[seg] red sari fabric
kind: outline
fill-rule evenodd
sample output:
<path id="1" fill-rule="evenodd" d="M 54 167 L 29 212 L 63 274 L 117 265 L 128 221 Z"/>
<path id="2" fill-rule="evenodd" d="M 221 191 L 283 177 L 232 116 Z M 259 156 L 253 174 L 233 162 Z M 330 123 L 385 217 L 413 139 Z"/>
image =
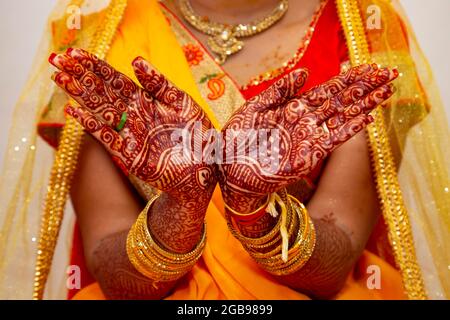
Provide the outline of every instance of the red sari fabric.
<path id="1" fill-rule="evenodd" d="M 348 60 L 348 50 L 346 45 L 346 41 L 337 13 L 334 1 L 329 1 L 323 9 L 322 13 L 317 22 L 314 33 L 306 50 L 303 56 L 293 68 L 292 70 L 297 68 L 306 68 L 311 72 L 302 92 L 314 86 L 326 81 L 330 78 L 340 73 L 340 67 L 342 63 Z M 242 91 L 243 96 L 248 99 L 264 90 L 285 74 L 291 70 L 287 70 L 285 73 L 271 80 L 263 82 L 256 86 L 252 86 L 247 89 Z"/>

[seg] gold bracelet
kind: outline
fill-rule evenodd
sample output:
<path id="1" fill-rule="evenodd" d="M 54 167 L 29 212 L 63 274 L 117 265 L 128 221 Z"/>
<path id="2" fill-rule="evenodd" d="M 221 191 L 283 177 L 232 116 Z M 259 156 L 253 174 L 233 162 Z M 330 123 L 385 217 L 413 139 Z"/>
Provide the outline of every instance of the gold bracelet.
<path id="1" fill-rule="evenodd" d="M 257 253 L 252 255 L 259 264 L 275 266 L 276 264 L 285 265 L 289 262 L 284 262 L 281 258 L 281 244 L 278 247 L 279 250 L 270 256 L 266 253 Z M 299 239 L 302 239 L 302 236 L 307 225 L 307 219 L 296 210 L 291 210 L 294 211 L 298 221 L 297 234 L 294 242 L 293 247 L 290 248 L 288 252 L 288 256 L 291 255 L 296 254 L 299 248 Z M 292 233 L 293 229 L 291 232 Z"/>
<path id="2" fill-rule="evenodd" d="M 201 253 L 193 260 L 183 259 L 167 261 L 167 259 L 163 259 L 154 249 L 154 246 L 150 246 L 146 245 L 146 239 L 142 238 L 134 229 L 130 232 L 127 244 L 127 250 L 130 260 L 139 272 L 152 279 L 159 281 L 169 281 L 176 280 L 190 271 L 195 264 Z"/>
<path id="3" fill-rule="evenodd" d="M 316 241 L 314 224 L 310 218 L 304 205 L 297 199 L 291 195 L 289 195 L 283 189 L 278 196 L 274 194 L 272 195 L 285 211 L 284 226 L 285 230 L 284 241 L 286 241 L 286 229 L 287 231 L 287 239 L 292 239 L 295 233 L 294 241 L 290 247 L 282 245 L 280 228 L 282 218 L 278 219 L 277 223 L 269 233 L 259 238 L 250 238 L 243 235 L 236 230 L 238 230 L 233 224 L 230 215 L 227 213 L 227 220 L 228 226 L 231 232 L 241 243 L 246 250 L 259 265 L 269 273 L 280 276 L 293 273 L 301 269 L 307 262 L 312 255 L 314 250 Z M 279 245 L 267 252 L 261 252 L 265 249 L 274 247 L 278 241 Z M 273 206 L 272 211 L 276 211 Z"/>
<path id="4" fill-rule="evenodd" d="M 249 213 L 245 213 L 245 214 L 238 212 L 229 206 L 224 202 L 224 205 L 226 209 L 230 211 L 233 215 L 237 216 L 246 217 L 253 215 L 257 213 L 263 209 L 268 205 L 270 198 L 271 197 L 267 196 L 267 199 L 264 204 L 259 207 L 255 210 Z"/>
<path id="5" fill-rule="evenodd" d="M 309 216 L 305 207 L 299 200 L 289 195 L 290 200 L 292 200 L 294 204 L 293 206 L 299 215 L 302 214 L 307 220 L 304 232 L 299 232 L 299 236 L 292 249 L 296 248 L 296 253 L 291 252 L 291 259 L 286 263 L 282 263 L 280 256 L 264 261 L 258 261 L 266 271 L 274 275 L 280 276 L 287 275 L 297 272 L 299 270 L 308 262 L 314 251 L 316 240 L 315 228 L 313 223 Z"/>
<path id="6" fill-rule="evenodd" d="M 272 228 L 273 229 L 263 236 L 259 238 L 255 238 L 247 237 L 238 232 L 232 223 L 230 217 L 228 217 L 227 220 L 227 224 L 230 231 L 234 237 L 238 239 L 241 243 L 247 243 L 257 245 L 261 245 L 269 242 L 273 240 L 275 236 L 276 237 L 280 237 L 279 232 L 281 224 L 281 219 L 278 219 L 277 224 Z"/>
<path id="7" fill-rule="evenodd" d="M 281 237 L 283 243 L 286 249 L 285 252 L 287 252 L 287 240 L 288 236 L 286 228 L 287 220 L 286 222 L 287 212 L 289 213 L 289 209 L 286 207 L 286 203 L 281 200 L 283 198 L 274 193 L 268 196 L 268 200 L 269 202 L 273 199 L 274 203 L 268 203 L 268 207 L 272 207 L 269 211 L 272 216 L 276 217 L 275 202 L 276 202 L 280 205 L 282 210 L 280 219 L 278 219 L 277 224 L 268 233 L 263 236 L 259 238 L 253 238 L 247 237 L 238 232 L 236 228 L 232 224 L 230 215 L 226 213 L 228 227 L 233 236 L 237 238 L 241 242 L 250 245 L 266 245 L 272 241 L 276 243 L 275 238 Z M 281 191 L 285 193 L 285 190 Z"/>
<path id="8" fill-rule="evenodd" d="M 282 260 L 281 245 L 271 252 L 263 253 L 255 252 L 252 250 L 247 250 L 249 253 L 261 267 L 271 274 L 279 276 L 291 274 L 301 269 L 309 260 L 313 253 L 315 245 L 315 232 L 314 225 L 308 214 L 306 209 L 303 204 L 294 197 L 288 194 L 284 199 L 288 199 L 289 208 L 293 211 L 296 216 L 298 221 L 296 238 L 291 248 L 289 248 L 287 261 Z M 289 236 L 292 237 L 292 226 L 289 227 Z"/>
<path id="9" fill-rule="evenodd" d="M 274 256 L 282 250 L 282 244 L 280 240 L 281 236 L 279 236 L 269 243 L 261 245 L 256 245 L 245 243 L 243 243 L 246 249 L 254 259 L 262 259 Z M 289 224 L 288 234 L 291 236 L 301 223 L 298 218 L 297 214 L 293 214 L 291 209 L 288 216 L 288 226 Z M 263 252 L 265 249 L 273 247 L 273 249 L 267 252 Z M 278 244 L 275 248 L 274 246 L 278 243 Z"/>
<path id="10" fill-rule="evenodd" d="M 282 252 L 282 242 L 278 240 L 278 244 L 274 247 L 272 246 L 273 249 L 269 251 L 266 251 L 267 247 L 259 246 L 261 247 L 251 247 L 247 246 L 249 253 L 256 259 L 264 259 L 272 257 Z M 289 237 L 289 242 L 295 242 L 298 236 L 293 237 L 294 233 L 299 229 L 301 225 L 301 221 L 299 221 L 298 217 L 294 214 L 292 218 L 292 222 L 289 226 L 289 231 L 288 229 Z"/>
<path id="11" fill-rule="evenodd" d="M 310 221 L 306 215 L 302 211 L 296 210 L 298 216 L 302 215 L 304 221 L 298 229 L 297 235 L 293 245 L 289 250 L 290 257 L 293 257 L 304 250 L 304 244 L 308 241 L 311 229 L 310 225 Z M 286 261 L 281 260 L 281 255 L 277 255 L 272 257 L 267 258 L 264 262 L 269 265 L 273 267 L 277 267 L 278 266 L 283 267 L 287 267 L 291 263 L 292 259 L 288 259 L 290 260 L 285 262 Z"/>
<path id="12" fill-rule="evenodd" d="M 174 281 L 180 278 L 190 271 L 201 256 L 206 242 L 206 226 L 204 223 L 201 239 L 194 249 L 187 253 L 181 254 L 171 252 L 159 246 L 154 240 L 148 228 L 147 219 L 147 213 L 153 203 L 160 196 L 158 195 L 151 198 L 128 233 L 126 247 L 128 258 L 137 271 L 156 282 L 163 281 Z"/>
<path id="13" fill-rule="evenodd" d="M 300 270 L 309 260 L 313 253 L 315 246 L 315 233 L 311 233 L 308 239 L 305 240 L 304 245 L 304 249 L 296 255 L 293 258 L 288 264 L 282 267 L 279 266 L 275 267 L 270 266 L 264 269 L 270 273 L 277 276 L 283 276 L 291 274 L 296 272 Z M 312 225 L 312 222 L 309 223 Z M 315 227 L 313 227 L 313 225 L 311 229 Z"/>
<path id="14" fill-rule="evenodd" d="M 200 246 L 204 245 L 206 236 L 206 223 L 204 223 L 202 231 L 202 235 L 201 239 L 194 249 L 193 248 L 190 252 L 181 254 L 168 251 L 160 247 L 154 240 L 151 234 L 147 224 L 148 218 L 148 210 L 144 210 L 139 217 L 142 221 L 138 224 L 141 234 L 141 239 L 144 239 L 147 245 L 152 247 L 161 257 L 166 258 L 170 261 L 176 261 L 174 262 L 183 261 L 189 261 L 196 258 L 200 253 L 204 249 Z"/>

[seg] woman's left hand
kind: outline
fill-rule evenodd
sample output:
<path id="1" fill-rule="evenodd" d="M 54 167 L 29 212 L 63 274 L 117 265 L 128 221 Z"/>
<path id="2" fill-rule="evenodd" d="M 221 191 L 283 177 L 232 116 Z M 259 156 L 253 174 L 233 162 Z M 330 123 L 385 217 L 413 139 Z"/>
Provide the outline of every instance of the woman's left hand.
<path id="1" fill-rule="evenodd" d="M 298 94 L 308 75 L 306 70 L 296 70 L 285 76 L 261 93 L 250 99 L 234 113 L 222 130 L 227 144 L 224 152 L 228 161 L 220 165 L 220 183 L 225 202 L 236 211 L 243 213 L 252 212 L 270 194 L 298 181 L 309 174 L 314 168 L 334 150 L 363 129 L 374 120 L 369 113 L 393 94 L 393 88 L 390 82 L 398 76 L 398 71 L 387 68 L 380 69 L 375 65 L 365 64 L 352 69 L 302 93 Z"/>
<path id="2" fill-rule="evenodd" d="M 185 138 L 198 137 L 197 147 L 202 151 L 206 143 L 204 137 L 213 127 L 209 119 L 198 104 L 186 93 L 173 84 L 142 58 L 137 58 L 131 63 L 142 88 L 128 77 L 93 55 L 81 49 L 73 49 L 64 54 L 50 56 L 50 62 L 61 70 L 53 76 L 55 83 L 81 105 L 77 108 L 70 106 L 66 107 L 66 112 L 73 117 L 95 138 L 101 143 L 126 174 L 132 174 L 147 184 L 163 192 L 153 206 L 149 221 L 151 231 L 157 239 L 172 251 L 185 252 L 193 248 L 199 240 L 206 211 L 216 183 L 216 166 L 212 163 L 206 162 L 202 155 L 193 154 L 189 144 L 185 144 Z"/>

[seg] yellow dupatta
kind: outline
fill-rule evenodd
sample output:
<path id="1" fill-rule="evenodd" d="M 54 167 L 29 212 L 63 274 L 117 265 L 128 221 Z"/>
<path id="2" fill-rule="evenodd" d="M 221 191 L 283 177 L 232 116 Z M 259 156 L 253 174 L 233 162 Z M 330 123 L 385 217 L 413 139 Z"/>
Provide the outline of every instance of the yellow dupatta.
<path id="1" fill-rule="evenodd" d="M 450 278 L 448 270 L 450 263 L 450 163 L 450 137 L 441 100 L 429 66 L 417 42 L 398 1 L 376 0 L 339 0 L 336 5 L 347 40 L 351 62 L 355 65 L 372 61 L 385 66 L 397 66 L 402 74 L 396 83 L 397 93 L 389 100 L 390 108 L 376 110 L 374 124 L 368 127 L 368 133 L 372 154 L 372 163 L 383 215 L 387 225 L 388 235 L 397 266 L 401 272 L 406 293 L 410 299 L 422 299 L 426 298 L 443 299 L 450 297 Z M 375 20 L 379 19 L 379 27 L 373 27 Z"/>

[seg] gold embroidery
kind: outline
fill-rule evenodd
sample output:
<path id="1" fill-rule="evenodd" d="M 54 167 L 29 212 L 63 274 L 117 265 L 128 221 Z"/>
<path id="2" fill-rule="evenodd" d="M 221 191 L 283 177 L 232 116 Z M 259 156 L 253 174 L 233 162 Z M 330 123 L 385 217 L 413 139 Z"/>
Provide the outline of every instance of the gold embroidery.
<path id="1" fill-rule="evenodd" d="M 194 46 L 203 51 L 203 58 L 197 65 L 191 65 L 191 70 L 199 90 L 203 98 L 209 105 L 213 111 L 221 127 L 224 125 L 234 111 L 244 103 L 245 101 L 239 89 L 233 81 L 219 65 L 214 60 L 214 59 L 205 49 L 174 16 L 164 5 L 161 5 L 162 11 L 166 16 L 173 31 L 181 47 Z"/>
<path id="2" fill-rule="evenodd" d="M 33 291 L 33 300 L 42 299 L 44 292 L 54 253 L 58 235 L 71 182 L 75 168 L 83 135 L 83 127 L 77 123 L 75 119 L 68 118 L 61 135 L 60 145 L 56 154 L 50 177 L 41 224 L 37 253 Z M 112 0 L 109 6 L 106 10 L 104 22 L 100 23 L 96 32 L 93 36 L 89 49 L 101 59 L 105 57 L 116 31 L 117 27 L 121 20 L 127 3 L 126 0 Z"/>
<path id="3" fill-rule="evenodd" d="M 371 155 L 378 192 L 381 202 L 383 215 L 389 228 L 388 233 L 389 239 L 394 252 L 395 260 L 401 272 L 406 293 L 410 299 L 427 299 L 421 272 L 417 262 L 409 217 L 404 204 L 402 194 L 397 177 L 397 173 L 391 149 L 389 144 L 385 121 L 383 115 L 383 111 L 380 107 L 373 111 L 375 122 L 367 128 L 371 151 Z M 362 22 L 357 0 L 337 0 L 338 13 L 346 36 L 352 66 L 372 61 Z"/>
<path id="4" fill-rule="evenodd" d="M 310 44 L 313 35 L 318 21 L 328 1 L 329 0 L 322 0 L 318 8 L 314 14 L 312 19 L 307 30 L 306 30 L 301 42 L 300 46 L 294 56 L 289 60 L 283 63 L 281 67 L 263 73 L 257 76 L 250 79 L 247 84 L 242 86 L 241 90 L 245 90 L 253 86 L 256 86 L 262 83 L 273 79 L 279 76 L 287 71 L 292 69 L 301 60 Z"/>

